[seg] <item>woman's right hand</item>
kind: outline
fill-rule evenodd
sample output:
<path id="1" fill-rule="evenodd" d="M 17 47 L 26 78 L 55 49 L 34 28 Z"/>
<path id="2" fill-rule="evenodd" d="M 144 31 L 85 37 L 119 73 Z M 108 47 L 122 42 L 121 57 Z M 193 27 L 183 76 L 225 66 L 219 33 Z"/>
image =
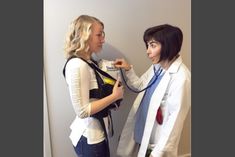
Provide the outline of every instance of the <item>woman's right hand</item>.
<path id="1" fill-rule="evenodd" d="M 115 83 L 114 87 L 113 88 L 113 92 L 112 93 L 116 99 L 115 101 L 123 98 L 124 90 L 123 85 L 121 85 L 120 80 L 120 79 L 119 77 Z"/>
<path id="2" fill-rule="evenodd" d="M 131 69 L 131 65 L 124 59 L 123 58 L 121 59 L 116 59 L 114 62 L 114 66 L 117 68 L 123 68 L 127 71 Z"/>

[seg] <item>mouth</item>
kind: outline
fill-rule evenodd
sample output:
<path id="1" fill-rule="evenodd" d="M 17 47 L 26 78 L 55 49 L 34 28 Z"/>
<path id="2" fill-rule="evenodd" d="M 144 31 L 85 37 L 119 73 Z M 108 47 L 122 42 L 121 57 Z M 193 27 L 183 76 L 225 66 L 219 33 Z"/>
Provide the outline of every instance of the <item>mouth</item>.
<path id="1" fill-rule="evenodd" d="M 149 53 L 146 55 L 150 58 L 151 58 L 151 54 Z"/>
<path id="2" fill-rule="evenodd" d="M 156 58 L 150 55 L 152 54 L 148 54 L 148 58 L 152 61 Z"/>
<path id="3" fill-rule="evenodd" d="M 102 47 L 103 45 L 104 44 L 99 44 L 98 47 Z"/>

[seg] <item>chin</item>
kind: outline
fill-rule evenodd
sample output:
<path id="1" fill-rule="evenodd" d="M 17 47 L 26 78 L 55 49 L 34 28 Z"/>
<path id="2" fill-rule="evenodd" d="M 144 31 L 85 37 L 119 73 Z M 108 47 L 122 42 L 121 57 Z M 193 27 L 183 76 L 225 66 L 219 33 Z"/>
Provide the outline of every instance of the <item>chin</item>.
<path id="1" fill-rule="evenodd" d="M 97 48 L 97 51 L 101 51 L 102 50 L 102 46 L 101 46 Z"/>
<path id="2" fill-rule="evenodd" d="M 100 53 L 100 51 L 94 51 L 95 55 L 96 54 Z"/>
<path id="3" fill-rule="evenodd" d="M 153 63 L 154 59 L 153 57 L 149 57 L 149 58 Z"/>
<path id="4" fill-rule="evenodd" d="M 99 49 L 93 52 L 97 53 L 100 53 L 101 51 L 101 49 Z"/>

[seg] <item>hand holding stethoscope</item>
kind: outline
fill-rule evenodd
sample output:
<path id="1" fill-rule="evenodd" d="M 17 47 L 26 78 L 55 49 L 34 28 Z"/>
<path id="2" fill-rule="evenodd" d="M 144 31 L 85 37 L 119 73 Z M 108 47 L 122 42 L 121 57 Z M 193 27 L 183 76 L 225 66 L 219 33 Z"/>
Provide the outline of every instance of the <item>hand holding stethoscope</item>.
<path id="1" fill-rule="evenodd" d="M 141 90 L 136 90 L 131 88 L 127 83 L 124 77 L 124 75 L 122 69 L 126 69 L 124 70 L 128 71 L 133 67 L 124 59 L 116 59 L 113 64 L 116 68 L 120 68 L 120 72 L 123 79 L 125 83 L 129 90 L 130 90 L 135 93 L 139 93 L 146 90 L 147 89 L 153 85 L 156 81 L 160 75 L 162 71 L 162 68 L 160 68 L 156 71 L 155 67 L 153 65 L 154 69 L 153 67 L 154 73 L 154 77 L 155 77 L 154 79 L 148 86 Z"/>

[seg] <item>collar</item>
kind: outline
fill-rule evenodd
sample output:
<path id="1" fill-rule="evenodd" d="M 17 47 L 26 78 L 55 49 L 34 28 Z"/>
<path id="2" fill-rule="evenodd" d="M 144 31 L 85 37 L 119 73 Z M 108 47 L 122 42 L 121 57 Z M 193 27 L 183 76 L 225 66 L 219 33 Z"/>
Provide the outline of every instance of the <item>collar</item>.
<path id="1" fill-rule="evenodd" d="M 162 67 L 160 65 L 158 62 L 157 64 L 153 64 L 154 68 L 157 70 Z"/>
<path id="2" fill-rule="evenodd" d="M 180 55 L 170 66 L 167 71 L 170 73 L 176 73 L 179 69 L 179 68 L 182 63 L 182 58 Z"/>

